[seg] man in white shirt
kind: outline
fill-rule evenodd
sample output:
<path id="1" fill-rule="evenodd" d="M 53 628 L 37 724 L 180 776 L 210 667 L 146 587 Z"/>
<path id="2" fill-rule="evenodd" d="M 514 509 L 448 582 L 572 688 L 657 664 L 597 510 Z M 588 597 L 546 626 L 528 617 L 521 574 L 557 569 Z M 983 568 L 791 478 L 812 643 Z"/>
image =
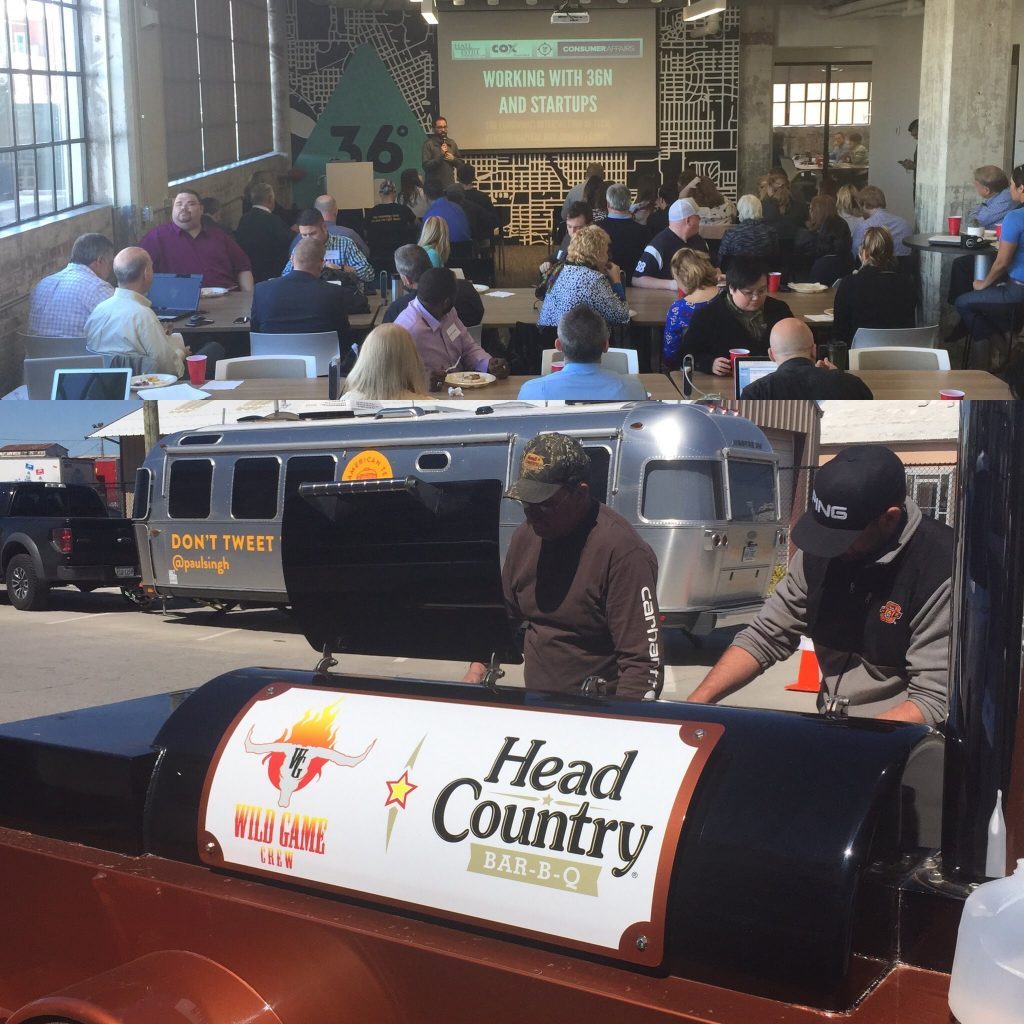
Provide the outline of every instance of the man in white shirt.
<path id="1" fill-rule="evenodd" d="M 153 264 L 149 252 L 139 247 L 129 247 L 118 253 L 113 262 L 113 270 L 117 285 L 113 295 L 96 306 L 85 325 L 88 353 L 126 356 L 134 371 L 141 374 L 166 373 L 181 377 L 185 369 L 184 358 L 191 353 L 179 333 L 168 336 L 146 296 L 153 281 Z M 210 342 L 198 353 L 208 356 L 208 375 L 213 364 L 224 355 L 224 348 L 218 342 Z"/>

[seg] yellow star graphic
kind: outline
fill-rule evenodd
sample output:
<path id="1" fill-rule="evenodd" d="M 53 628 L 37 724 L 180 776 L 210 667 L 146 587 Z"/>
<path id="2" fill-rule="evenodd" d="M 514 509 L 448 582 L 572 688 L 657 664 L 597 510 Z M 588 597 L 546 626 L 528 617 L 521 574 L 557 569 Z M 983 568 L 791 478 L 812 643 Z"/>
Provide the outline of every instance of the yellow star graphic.
<path id="1" fill-rule="evenodd" d="M 406 807 L 406 801 L 410 793 L 419 787 L 410 783 L 408 779 L 408 768 L 398 780 L 385 782 L 389 790 L 389 795 L 384 806 L 386 807 L 392 804 L 396 804 L 403 809 Z"/>

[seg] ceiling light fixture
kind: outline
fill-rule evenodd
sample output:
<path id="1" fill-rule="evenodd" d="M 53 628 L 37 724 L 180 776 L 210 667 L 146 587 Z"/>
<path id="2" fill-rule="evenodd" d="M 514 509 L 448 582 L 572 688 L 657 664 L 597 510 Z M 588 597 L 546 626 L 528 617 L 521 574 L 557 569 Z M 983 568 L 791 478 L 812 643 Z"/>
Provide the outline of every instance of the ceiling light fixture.
<path id="1" fill-rule="evenodd" d="M 424 21 L 431 25 L 438 25 L 438 20 L 437 10 L 435 0 L 422 0 L 421 13 Z"/>
<path id="2" fill-rule="evenodd" d="M 697 0 L 681 10 L 682 21 L 693 22 L 726 11 L 728 6 L 727 0 Z"/>

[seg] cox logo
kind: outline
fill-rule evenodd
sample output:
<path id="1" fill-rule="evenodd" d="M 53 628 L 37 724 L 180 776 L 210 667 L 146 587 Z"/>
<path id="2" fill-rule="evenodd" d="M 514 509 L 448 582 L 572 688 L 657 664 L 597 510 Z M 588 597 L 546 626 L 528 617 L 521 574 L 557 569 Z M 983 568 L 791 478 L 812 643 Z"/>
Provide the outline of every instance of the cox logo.
<path id="1" fill-rule="evenodd" d="M 506 43 L 504 44 L 496 44 L 492 45 L 491 50 L 492 53 L 516 53 L 518 52 L 515 44 Z"/>

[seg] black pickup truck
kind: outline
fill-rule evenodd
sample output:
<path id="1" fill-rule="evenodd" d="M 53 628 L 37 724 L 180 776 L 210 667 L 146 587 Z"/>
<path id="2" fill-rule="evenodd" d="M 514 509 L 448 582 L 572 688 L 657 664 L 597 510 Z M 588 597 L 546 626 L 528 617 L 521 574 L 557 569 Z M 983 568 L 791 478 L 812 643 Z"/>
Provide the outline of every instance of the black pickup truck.
<path id="1" fill-rule="evenodd" d="M 0 569 L 11 605 L 21 610 L 40 610 L 46 606 L 50 589 L 55 586 L 75 586 L 86 592 L 98 587 L 118 585 L 132 587 L 140 578 L 137 551 L 130 520 L 111 516 L 96 490 L 88 486 L 25 482 L 2 482 L 0 486 Z"/>

